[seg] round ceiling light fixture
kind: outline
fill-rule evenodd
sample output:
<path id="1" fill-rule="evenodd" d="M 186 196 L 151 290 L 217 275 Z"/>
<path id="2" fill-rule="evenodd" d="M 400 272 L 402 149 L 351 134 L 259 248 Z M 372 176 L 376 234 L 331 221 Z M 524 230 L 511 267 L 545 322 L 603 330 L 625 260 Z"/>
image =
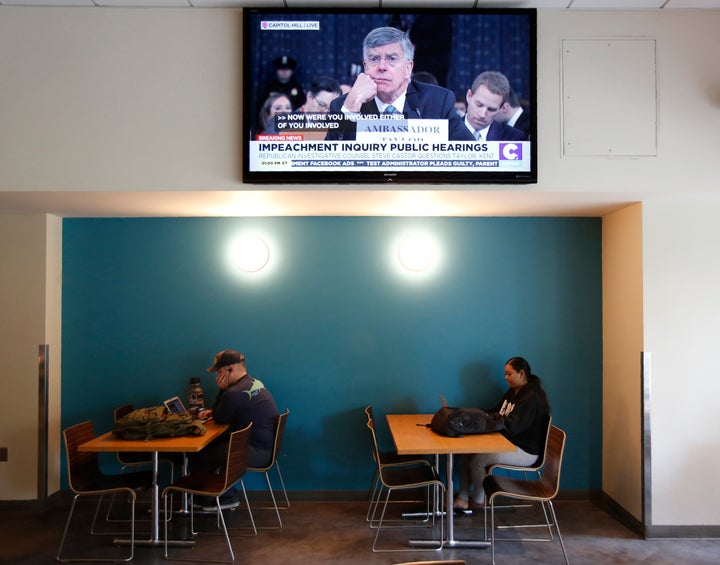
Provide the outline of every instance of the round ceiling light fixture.
<path id="1" fill-rule="evenodd" d="M 436 242 L 431 238 L 422 234 L 410 234 L 401 241 L 398 250 L 398 258 L 403 267 L 409 270 L 418 272 L 427 270 L 433 265 L 437 258 L 438 251 Z"/>

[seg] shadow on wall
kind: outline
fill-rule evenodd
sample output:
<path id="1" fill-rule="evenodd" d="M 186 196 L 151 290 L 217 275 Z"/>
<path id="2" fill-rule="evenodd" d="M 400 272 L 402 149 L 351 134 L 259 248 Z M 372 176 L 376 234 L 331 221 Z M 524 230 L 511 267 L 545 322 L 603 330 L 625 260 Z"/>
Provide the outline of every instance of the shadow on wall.
<path id="1" fill-rule="evenodd" d="M 460 372 L 459 380 L 461 391 L 461 400 L 459 400 L 463 405 L 484 408 L 489 408 L 495 405 L 496 401 L 505 393 L 505 388 L 500 386 L 499 379 L 494 375 L 499 369 L 480 362 L 465 365 Z"/>

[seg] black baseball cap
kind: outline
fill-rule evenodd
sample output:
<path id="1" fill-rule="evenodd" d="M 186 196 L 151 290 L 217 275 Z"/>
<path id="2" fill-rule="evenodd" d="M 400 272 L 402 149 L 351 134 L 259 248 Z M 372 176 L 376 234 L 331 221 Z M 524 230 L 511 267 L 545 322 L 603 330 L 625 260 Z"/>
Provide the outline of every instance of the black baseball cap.
<path id="1" fill-rule="evenodd" d="M 216 372 L 223 367 L 236 364 L 245 361 L 245 355 L 235 350 L 222 350 L 215 357 L 213 366 L 208 368 L 206 372 Z"/>

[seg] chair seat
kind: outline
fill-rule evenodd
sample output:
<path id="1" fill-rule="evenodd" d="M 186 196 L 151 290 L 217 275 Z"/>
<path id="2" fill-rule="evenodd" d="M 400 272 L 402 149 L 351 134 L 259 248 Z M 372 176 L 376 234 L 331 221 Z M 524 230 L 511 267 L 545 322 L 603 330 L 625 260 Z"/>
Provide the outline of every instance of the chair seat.
<path id="1" fill-rule="evenodd" d="M 147 489 L 152 484 L 153 476 L 151 471 L 140 471 L 138 472 L 127 473 L 116 475 L 108 475 L 102 474 L 90 475 L 86 477 L 75 477 L 74 484 L 75 491 L 103 493 L 109 491 L 123 488 L 127 488 L 138 492 Z"/>
<path id="2" fill-rule="evenodd" d="M 427 460 L 416 455 L 401 455 L 394 451 L 379 451 L 380 465 L 405 465 L 414 463 L 421 464 L 426 464 Z"/>
<path id="3" fill-rule="evenodd" d="M 526 480 L 494 475 L 490 475 L 483 481 L 483 486 L 488 497 L 493 494 L 501 495 L 505 492 L 512 494 L 514 498 L 543 499 L 548 499 L 554 497 L 555 491 L 553 487 L 537 480 Z"/>
<path id="4" fill-rule="evenodd" d="M 220 475 L 208 472 L 192 472 L 191 474 L 181 477 L 173 483 L 173 487 L 178 490 L 184 490 L 190 492 L 200 492 L 212 496 L 218 496 L 226 490 L 225 474 Z"/>
<path id="5" fill-rule="evenodd" d="M 421 487 L 425 486 L 438 480 L 435 472 L 433 468 L 428 466 L 419 466 L 415 467 L 391 468 L 386 467 L 381 470 L 381 479 L 384 485 L 389 488 L 393 488 L 401 486 L 404 488 L 410 488 L 414 485 Z"/>

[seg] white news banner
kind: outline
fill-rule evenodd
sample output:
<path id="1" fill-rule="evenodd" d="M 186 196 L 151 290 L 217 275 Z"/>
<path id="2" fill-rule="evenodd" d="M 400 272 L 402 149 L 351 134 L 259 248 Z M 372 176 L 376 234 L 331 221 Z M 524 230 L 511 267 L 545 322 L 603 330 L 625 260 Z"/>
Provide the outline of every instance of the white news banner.
<path id="1" fill-rule="evenodd" d="M 316 127 L 311 140 L 301 130 L 274 135 L 263 135 L 250 142 L 250 171 L 325 170 L 343 169 L 363 171 L 381 170 L 396 171 L 420 169 L 434 171 L 452 170 L 475 171 L 530 171 L 530 142 L 448 141 L 448 125 L 446 120 L 384 119 L 359 119 L 357 123 L 356 141 L 327 141 L 318 138 Z"/>

